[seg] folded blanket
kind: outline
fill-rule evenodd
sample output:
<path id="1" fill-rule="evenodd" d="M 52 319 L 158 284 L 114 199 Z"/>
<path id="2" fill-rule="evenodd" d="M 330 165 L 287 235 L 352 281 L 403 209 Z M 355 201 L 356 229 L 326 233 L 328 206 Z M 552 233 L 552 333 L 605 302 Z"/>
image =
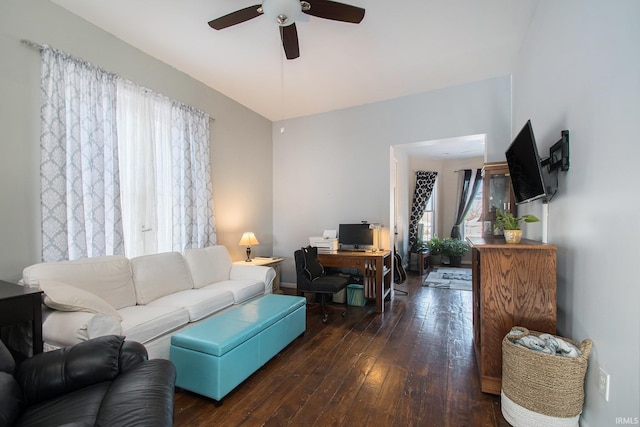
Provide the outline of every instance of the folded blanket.
<path id="1" fill-rule="evenodd" d="M 538 336 L 532 335 L 528 335 L 522 336 L 513 341 L 516 344 L 526 348 L 548 354 L 565 357 L 576 358 L 581 354 L 580 350 L 573 344 L 561 338 L 550 335 L 545 333 Z M 512 336 L 524 335 L 522 331 L 514 329 L 509 333 Z"/>

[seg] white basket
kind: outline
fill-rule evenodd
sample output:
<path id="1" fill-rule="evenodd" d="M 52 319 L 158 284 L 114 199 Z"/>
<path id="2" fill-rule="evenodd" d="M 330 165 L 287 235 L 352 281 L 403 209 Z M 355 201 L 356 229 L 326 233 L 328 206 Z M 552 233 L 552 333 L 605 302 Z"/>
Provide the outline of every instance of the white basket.
<path id="1" fill-rule="evenodd" d="M 511 400 L 502 391 L 501 396 L 501 403 L 502 413 L 506 421 L 513 427 L 538 427 L 542 426 L 549 427 L 579 427 L 579 421 L 580 415 L 568 418 L 564 418 L 554 417 L 535 412 L 521 406 Z"/>

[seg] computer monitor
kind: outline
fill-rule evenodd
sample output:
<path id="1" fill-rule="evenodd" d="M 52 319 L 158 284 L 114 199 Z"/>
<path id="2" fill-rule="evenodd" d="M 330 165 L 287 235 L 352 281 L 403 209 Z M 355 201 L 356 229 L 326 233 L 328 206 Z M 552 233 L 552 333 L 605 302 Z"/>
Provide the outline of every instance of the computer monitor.
<path id="1" fill-rule="evenodd" d="M 373 230 L 368 223 L 361 223 L 359 224 L 339 224 L 338 235 L 339 242 L 341 246 L 351 246 L 356 249 L 366 246 L 372 246 L 374 243 L 374 235 Z"/>

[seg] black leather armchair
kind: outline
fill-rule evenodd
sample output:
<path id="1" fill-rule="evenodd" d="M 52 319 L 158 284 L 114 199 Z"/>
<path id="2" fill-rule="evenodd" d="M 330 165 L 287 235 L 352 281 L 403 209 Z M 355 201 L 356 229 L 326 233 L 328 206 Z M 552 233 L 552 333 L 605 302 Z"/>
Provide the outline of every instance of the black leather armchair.
<path id="1" fill-rule="evenodd" d="M 124 337 L 110 335 L 97 338 L 66 348 L 39 354 L 25 360 L 16 368 L 14 360 L 4 344 L 0 343 L 0 426 L 56 426 L 60 425 L 89 426 L 171 426 L 173 422 L 173 401 L 176 373 L 174 365 L 170 361 L 159 359 L 147 360 L 147 351 L 142 344 L 131 341 L 124 341 Z"/>
<path id="2" fill-rule="evenodd" d="M 343 318 L 346 314 L 346 308 L 333 306 L 326 303 L 326 297 L 345 289 L 348 284 L 348 278 L 332 275 L 326 275 L 323 267 L 317 259 L 317 247 L 308 246 L 294 252 L 294 256 L 296 267 L 298 292 L 306 292 L 318 294 L 320 298 L 320 302 L 316 307 L 322 310 L 323 318 L 323 323 L 327 323 L 329 311 L 341 311 Z M 315 305 L 311 305 L 307 308 L 313 309 Z"/>

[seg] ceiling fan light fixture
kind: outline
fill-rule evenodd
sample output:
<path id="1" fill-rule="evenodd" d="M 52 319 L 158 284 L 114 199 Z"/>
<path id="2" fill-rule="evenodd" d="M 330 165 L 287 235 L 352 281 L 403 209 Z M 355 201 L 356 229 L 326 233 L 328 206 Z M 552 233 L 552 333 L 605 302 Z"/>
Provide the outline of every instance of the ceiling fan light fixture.
<path id="1" fill-rule="evenodd" d="M 293 24 L 301 12 L 302 8 L 300 0 L 264 0 L 262 4 L 262 8 L 265 15 L 270 18 L 271 21 L 276 23 L 281 26 L 287 26 Z"/>

